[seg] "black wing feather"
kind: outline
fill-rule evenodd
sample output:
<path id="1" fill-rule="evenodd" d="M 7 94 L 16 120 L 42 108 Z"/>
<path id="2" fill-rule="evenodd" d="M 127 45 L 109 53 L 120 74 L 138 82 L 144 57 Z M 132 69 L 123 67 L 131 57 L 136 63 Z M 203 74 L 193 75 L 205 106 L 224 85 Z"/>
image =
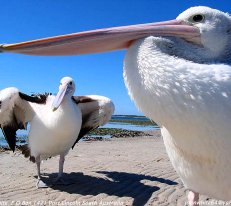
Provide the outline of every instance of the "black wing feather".
<path id="1" fill-rule="evenodd" d="M 6 125 L 1 125 L 1 128 L 4 136 L 10 148 L 13 152 L 15 151 L 16 141 L 16 132 L 18 129 L 22 129 L 25 127 L 20 124 L 22 123 L 18 124 L 16 118 L 13 114 L 11 123 Z"/>
<path id="2" fill-rule="evenodd" d="M 73 149 L 76 143 L 84 136 L 92 130 L 98 127 L 99 126 L 95 127 L 84 126 L 87 121 L 88 123 L 89 117 L 90 119 L 90 114 L 86 115 L 82 115 L 82 126 L 78 136 L 75 142 L 72 147 L 72 149 Z M 72 96 L 72 100 L 77 104 L 82 103 L 88 103 L 90 102 L 97 101 L 89 97 L 85 96 Z"/>
<path id="3" fill-rule="evenodd" d="M 8 144 L 10 148 L 13 152 L 15 151 L 16 139 L 16 131 L 18 130 L 9 126 L 6 126 L 1 128 L 4 136 L 7 141 Z"/>
<path id="4" fill-rule="evenodd" d="M 82 113 L 82 122 L 81 129 L 77 138 L 73 146 L 72 145 L 72 149 L 75 145 L 81 138 L 92 130 L 97 128 L 102 125 L 106 124 L 110 119 L 112 114 L 114 111 L 114 105 L 112 101 L 109 98 L 101 96 L 94 95 L 91 95 L 87 96 L 73 96 L 72 98 L 74 102 L 78 105 Z"/>
<path id="5" fill-rule="evenodd" d="M 28 95 L 24 93 L 20 92 L 19 93 L 20 98 L 22 98 L 22 99 L 33 103 L 44 104 L 46 103 L 47 97 L 51 94 L 47 93 L 43 94 L 38 94 Z"/>

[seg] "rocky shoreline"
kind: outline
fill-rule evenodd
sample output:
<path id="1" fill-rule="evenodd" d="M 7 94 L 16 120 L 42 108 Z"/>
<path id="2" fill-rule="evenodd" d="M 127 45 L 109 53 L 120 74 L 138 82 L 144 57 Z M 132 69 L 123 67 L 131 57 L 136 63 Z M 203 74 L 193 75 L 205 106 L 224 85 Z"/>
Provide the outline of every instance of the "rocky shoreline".
<path id="1" fill-rule="evenodd" d="M 102 136 L 106 135 L 110 135 L 112 139 L 114 136 L 114 138 L 129 137 L 146 136 L 151 136 L 142 131 L 136 131 L 123 129 L 111 128 L 98 128 L 96 129 L 91 132 L 90 132 L 88 136 L 91 135 L 100 135 Z"/>

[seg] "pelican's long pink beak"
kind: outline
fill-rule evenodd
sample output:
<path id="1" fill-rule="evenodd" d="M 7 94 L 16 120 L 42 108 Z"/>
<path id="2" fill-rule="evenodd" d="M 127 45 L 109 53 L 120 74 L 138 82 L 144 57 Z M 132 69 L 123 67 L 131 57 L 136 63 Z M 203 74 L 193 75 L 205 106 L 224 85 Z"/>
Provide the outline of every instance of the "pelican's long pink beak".
<path id="1" fill-rule="evenodd" d="M 73 55 L 104 52 L 108 51 L 124 49 L 128 48 L 133 41 L 141 38 L 153 35 L 154 36 L 175 36 L 183 38 L 188 41 L 198 44 L 200 44 L 200 32 L 196 27 L 184 24 L 184 22 L 177 20 L 171 20 L 171 21 L 127 26 L 109 28 L 76 33 L 64 35 L 29 41 L 20 43 L 12 44 L 4 44 L 0 46 L 0 52 L 11 52 L 32 55 Z"/>
<path id="2" fill-rule="evenodd" d="M 52 105 L 52 109 L 53 111 L 57 110 L 60 105 L 62 102 L 67 91 L 67 89 L 68 85 L 65 85 L 60 87 L 58 92 L 57 95 L 56 95 Z"/>

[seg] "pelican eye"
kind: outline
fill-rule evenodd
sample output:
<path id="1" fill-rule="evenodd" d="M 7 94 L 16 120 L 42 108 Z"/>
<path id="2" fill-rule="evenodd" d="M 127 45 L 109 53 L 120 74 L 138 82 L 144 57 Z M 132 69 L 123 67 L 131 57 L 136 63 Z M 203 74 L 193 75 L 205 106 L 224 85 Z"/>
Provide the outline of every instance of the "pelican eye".
<path id="1" fill-rule="evenodd" d="M 73 84 L 72 81 L 68 84 L 72 85 Z"/>
<path id="2" fill-rule="evenodd" d="M 192 16 L 191 19 L 193 22 L 199 23 L 203 21 L 204 21 L 205 17 L 203 15 L 199 14 Z"/>

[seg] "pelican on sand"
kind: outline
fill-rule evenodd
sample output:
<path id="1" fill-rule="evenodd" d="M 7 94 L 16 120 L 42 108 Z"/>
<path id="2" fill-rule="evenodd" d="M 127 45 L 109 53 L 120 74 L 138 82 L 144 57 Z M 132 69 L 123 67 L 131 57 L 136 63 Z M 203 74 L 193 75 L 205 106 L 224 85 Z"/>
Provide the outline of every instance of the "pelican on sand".
<path id="1" fill-rule="evenodd" d="M 231 200 L 231 116 L 231 15 L 217 10 L 202 6 L 188 8 L 174 20 L 165 22 L 145 24 L 104 29 L 53 37 L 15 44 L 2 45 L 1 52 L 11 52 L 35 55 L 69 55 L 102 52 L 120 49 L 127 49 L 124 65 L 124 80 L 130 96 L 141 111 L 148 117 L 160 125 L 166 149 L 173 166 L 180 177 L 184 185 L 189 191 L 188 196 L 189 204 L 193 205 L 199 200 L 199 193 L 222 200 Z"/>
<path id="2" fill-rule="evenodd" d="M 0 122 L 1 128 L 11 150 L 15 151 L 16 143 L 16 131 L 19 129 L 26 129 L 27 123 L 30 123 L 30 128 L 28 138 L 28 144 L 21 147 L 20 148 L 25 157 L 29 157 L 31 161 L 36 163 L 38 175 L 37 188 L 48 187 L 41 179 L 40 166 L 41 161 L 50 157 L 59 155 L 59 172 L 57 177 L 54 181 L 54 183 L 68 184 L 62 176 L 65 157 L 70 149 L 74 147 L 77 142 L 87 133 L 91 130 L 103 125 L 109 121 L 114 110 L 114 106 L 111 100 L 105 97 L 93 95 L 85 96 L 73 96 L 75 89 L 75 83 L 73 79 L 69 77 L 65 77 L 61 79 L 58 94 L 55 96 L 48 94 L 41 94 L 30 96 L 21 92 L 16 88 L 12 87 L 4 89 L 0 91 Z"/>

